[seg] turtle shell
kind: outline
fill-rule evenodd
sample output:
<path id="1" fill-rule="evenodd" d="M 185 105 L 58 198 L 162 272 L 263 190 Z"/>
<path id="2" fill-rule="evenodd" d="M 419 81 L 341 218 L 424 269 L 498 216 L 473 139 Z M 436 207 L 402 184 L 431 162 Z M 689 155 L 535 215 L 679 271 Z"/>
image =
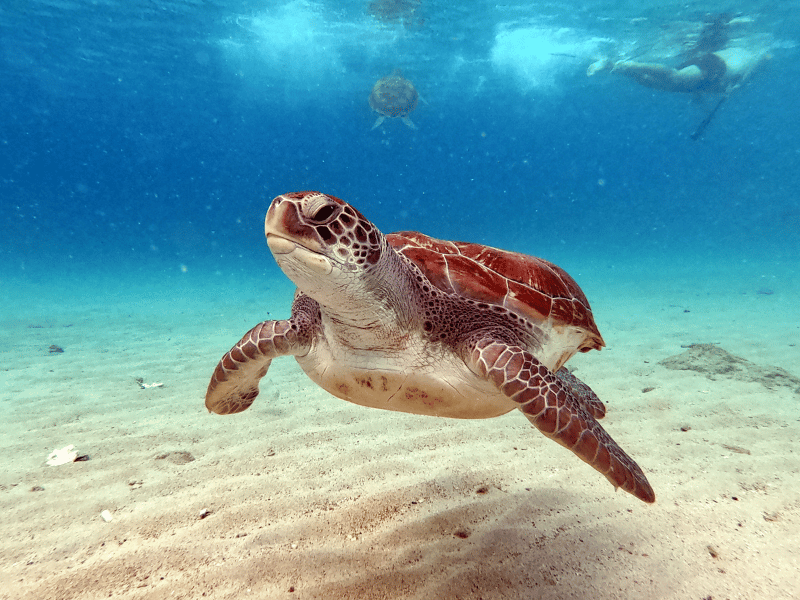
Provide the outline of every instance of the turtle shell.
<path id="1" fill-rule="evenodd" d="M 397 251 L 408 258 L 419 267 L 434 286 L 449 294 L 456 294 L 483 303 L 502 306 L 518 315 L 537 323 L 549 322 L 556 328 L 568 326 L 579 328 L 585 332 L 584 339 L 577 349 L 582 352 L 602 348 L 605 344 L 595 323 L 589 303 L 579 286 L 563 269 L 543 259 L 478 244 L 439 240 L 417 232 L 406 231 L 386 235 L 388 242 Z"/>
<path id="2" fill-rule="evenodd" d="M 369 104 L 371 108 L 380 114 L 392 118 L 400 118 L 408 116 L 417 106 L 419 98 L 418 92 L 410 81 L 398 75 L 393 75 L 381 79 L 374 84 L 369 99 Z"/>

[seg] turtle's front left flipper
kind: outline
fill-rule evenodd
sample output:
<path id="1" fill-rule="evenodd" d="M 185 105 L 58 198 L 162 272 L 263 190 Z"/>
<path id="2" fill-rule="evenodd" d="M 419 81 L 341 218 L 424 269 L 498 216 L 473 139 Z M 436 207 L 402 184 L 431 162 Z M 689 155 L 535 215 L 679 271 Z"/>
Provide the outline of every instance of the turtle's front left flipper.
<path id="1" fill-rule="evenodd" d="M 317 303 L 306 296 L 298 295 L 292 307 L 292 317 L 287 320 L 264 321 L 253 328 L 228 352 L 220 360 L 213 374 L 207 390 L 205 404 L 208 410 L 220 414 L 231 414 L 243 411 L 250 406 L 259 393 L 259 380 L 266 375 L 272 359 L 284 355 L 302 356 L 310 350 L 314 330 L 319 320 L 319 307 Z"/>
<path id="2" fill-rule="evenodd" d="M 543 365 L 529 352 L 519 347 L 487 339 L 483 339 L 474 344 L 467 361 L 474 372 L 492 381 L 500 391 L 518 404 L 520 409 L 543 434 L 569 449 L 601 473 L 616 487 L 620 487 L 645 502 L 654 502 L 655 494 L 639 466 L 625 453 L 602 427 L 590 411 L 593 403 L 586 404 L 574 395 L 570 385 L 565 384 L 563 375 L 558 377 Z"/>

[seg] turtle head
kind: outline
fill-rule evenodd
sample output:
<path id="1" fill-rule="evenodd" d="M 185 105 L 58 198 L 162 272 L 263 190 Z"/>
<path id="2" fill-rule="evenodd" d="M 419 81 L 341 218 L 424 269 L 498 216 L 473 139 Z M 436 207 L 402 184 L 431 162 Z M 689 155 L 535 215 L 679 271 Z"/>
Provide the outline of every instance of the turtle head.
<path id="1" fill-rule="evenodd" d="M 326 296 L 336 295 L 337 304 L 344 300 L 341 296 L 367 272 L 379 262 L 388 244 L 379 230 L 353 207 L 338 198 L 314 191 L 306 191 L 280 195 L 273 200 L 266 216 L 265 231 L 269 247 L 281 269 L 302 291 L 323 304 Z"/>

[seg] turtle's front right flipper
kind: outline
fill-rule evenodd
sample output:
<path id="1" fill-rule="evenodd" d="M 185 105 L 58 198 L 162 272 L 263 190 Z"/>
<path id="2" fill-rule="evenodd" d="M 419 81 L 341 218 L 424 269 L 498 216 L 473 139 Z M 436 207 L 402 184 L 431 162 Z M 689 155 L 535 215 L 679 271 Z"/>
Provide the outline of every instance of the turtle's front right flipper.
<path id="1" fill-rule="evenodd" d="M 655 495 L 642 470 L 631 457 L 626 454 L 596 420 L 604 415 L 605 407 L 588 387 L 565 370 L 554 375 L 529 352 L 517 346 L 509 345 L 489 339 L 483 339 L 475 343 L 468 358 L 468 364 L 476 374 L 483 376 L 493 382 L 501 392 L 518 404 L 521 411 L 540 432 L 567 448 L 606 477 L 615 488 L 620 487 L 645 502 L 655 502 Z"/>
<path id="2" fill-rule="evenodd" d="M 318 320 L 319 306 L 307 296 L 298 295 L 293 305 L 292 316 L 289 320 L 264 321 L 253 328 L 220 360 L 213 374 L 207 390 L 205 404 L 208 410 L 220 414 L 231 414 L 243 411 L 250 406 L 259 393 L 259 380 L 266 375 L 272 359 L 284 355 L 300 356 L 305 355 L 310 349 L 314 325 Z"/>

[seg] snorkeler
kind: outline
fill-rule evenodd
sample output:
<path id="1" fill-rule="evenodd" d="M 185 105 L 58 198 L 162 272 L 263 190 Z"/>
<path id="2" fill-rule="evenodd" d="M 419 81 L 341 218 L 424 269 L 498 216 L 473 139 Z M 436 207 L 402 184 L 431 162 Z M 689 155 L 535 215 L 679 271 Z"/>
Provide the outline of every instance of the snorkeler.
<path id="1" fill-rule="evenodd" d="M 718 15 L 701 32 L 697 43 L 684 55 L 680 64 L 675 68 L 659 63 L 647 63 L 624 60 L 613 62 L 606 58 L 597 61 L 588 68 L 586 75 L 590 76 L 601 70 L 606 70 L 626 76 L 647 87 L 667 92 L 723 94 L 711 112 L 691 137 L 697 139 L 731 92 L 743 84 L 761 64 L 771 57 L 765 50 L 753 50 L 733 44 L 729 47 L 728 25 L 731 21 L 730 15 Z"/>
<path id="2" fill-rule="evenodd" d="M 729 48 L 696 56 L 689 63 L 677 68 L 655 63 L 643 63 L 628 61 L 619 61 L 609 66 L 611 71 L 630 77 L 642 85 L 663 91 L 689 93 L 728 93 L 743 83 L 769 56 L 764 52 L 757 52 L 741 48 Z M 590 75 L 597 71 L 590 68 Z"/>
<path id="3" fill-rule="evenodd" d="M 757 51 L 738 46 L 739 42 L 731 43 L 729 32 L 730 24 L 737 19 L 728 14 L 712 15 L 705 24 L 692 48 L 682 55 L 682 62 L 675 68 L 659 63 L 645 63 L 626 60 L 621 60 L 613 63 L 607 59 L 602 59 L 592 64 L 586 72 L 590 76 L 601 70 L 608 70 L 630 77 L 642 85 L 663 91 L 685 93 L 721 93 L 726 94 L 738 87 L 770 56 L 764 51 Z"/>

